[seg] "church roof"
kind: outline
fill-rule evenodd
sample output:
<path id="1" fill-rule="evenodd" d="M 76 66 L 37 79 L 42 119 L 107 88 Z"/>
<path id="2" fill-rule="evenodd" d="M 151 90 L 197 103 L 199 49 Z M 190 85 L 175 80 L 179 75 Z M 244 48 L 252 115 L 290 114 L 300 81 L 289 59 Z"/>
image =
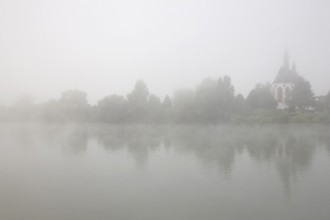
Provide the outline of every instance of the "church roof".
<path id="1" fill-rule="evenodd" d="M 291 70 L 289 66 L 290 64 L 289 59 L 289 55 L 287 50 L 286 48 L 284 53 L 283 60 L 283 64 L 278 73 L 274 81 L 274 83 L 296 83 L 299 78 L 299 76 L 297 72 L 296 71 L 296 67 L 295 63 L 292 64 L 292 68 Z"/>
<path id="2" fill-rule="evenodd" d="M 274 83 L 296 83 L 299 77 L 297 73 L 293 70 L 291 70 L 288 68 L 284 66 L 282 66 L 279 71 L 274 81 Z"/>

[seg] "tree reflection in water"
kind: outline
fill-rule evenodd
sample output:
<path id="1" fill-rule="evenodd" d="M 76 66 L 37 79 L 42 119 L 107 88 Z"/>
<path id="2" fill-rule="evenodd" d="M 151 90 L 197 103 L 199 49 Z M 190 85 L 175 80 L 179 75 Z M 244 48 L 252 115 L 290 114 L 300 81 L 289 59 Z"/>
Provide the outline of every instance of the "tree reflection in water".
<path id="1" fill-rule="evenodd" d="M 318 125 L 306 127 L 289 125 L 253 125 L 195 126 L 191 125 L 171 126 L 131 125 L 133 126 L 106 125 L 58 126 L 38 126 L 32 130 L 20 127 L 16 129 L 2 129 L 0 144 L 10 145 L 10 141 L 23 142 L 22 146 L 32 146 L 41 136 L 45 146 L 59 145 L 63 148 L 65 153 L 71 153 L 79 155 L 84 154 L 88 147 L 88 141 L 92 138 L 96 139 L 98 144 L 108 151 L 112 152 L 126 150 L 136 163 L 136 167 L 144 168 L 148 162 L 149 157 L 153 151 L 163 147 L 167 152 L 171 149 L 186 154 L 194 154 L 203 164 L 210 165 L 215 164 L 221 173 L 227 175 L 231 174 L 236 157 L 245 153 L 256 163 L 274 165 L 284 186 L 285 192 L 289 194 L 291 186 L 309 169 L 313 161 L 313 156 L 317 147 L 324 148 L 330 154 L 330 139 L 327 126 Z M 8 139 L 8 135 L 13 135 L 17 138 Z"/>
<path id="2" fill-rule="evenodd" d="M 132 156 L 140 166 L 144 166 L 147 162 L 151 150 L 159 148 L 163 145 L 166 149 L 173 148 L 179 152 L 195 154 L 204 164 L 211 164 L 216 163 L 219 170 L 222 174 L 230 175 L 232 169 L 235 163 L 235 158 L 244 152 L 247 152 L 250 158 L 259 163 L 272 163 L 276 168 L 283 183 L 284 187 L 286 193 L 290 193 L 291 184 L 297 181 L 301 175 L 308 170 L 312 162 L 315 149 L 321 141 L 326 149 L 330 152 L 330 143 L 327 133 L 327 129 L 322 129 L 317 126 L 308 128 L 297 126 L 293 126 L 289 127 L 285 125 L 269 126 L 237 126 L 233 125 L 217 126 L 140 126 L 114 127 L 98 129 L 94 134 L 105 148 L 110 149 L 127 148 Z"/>

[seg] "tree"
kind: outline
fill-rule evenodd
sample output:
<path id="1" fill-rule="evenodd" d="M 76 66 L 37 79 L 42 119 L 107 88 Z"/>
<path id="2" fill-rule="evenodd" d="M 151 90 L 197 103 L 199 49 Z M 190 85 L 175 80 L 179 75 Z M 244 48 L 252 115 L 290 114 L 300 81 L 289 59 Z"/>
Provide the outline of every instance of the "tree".
<path id="1" fill-rule="evenodd" d="M 257 84 L 254 89 L 252 89 L 248 95 L 246 100 L 249 106 L 253 109 L 275 109 L 277 105 L 276 101 L 272 95 L 270 91 L 270 84 Z"/>
<path id="2" fill-rule="evenodd" d="M 314 94 L 311 87 L 310 82 L 306 80 L 302 77 L 300 76 L 297 80 L 291 94 L 292 96 L 291 100 L 289 101 L 290 107 L 294 109 L 296 108 L 300 110 L 306 110 L 312 108 L 314 108 L 315 104 Z"/>
<path id="3" fill-rule="evenodd" d="M 129 101 L 131 102 L 140 103 L 144 104 L 147 103 L 147 100 L 149 96 L 149 91 L 145 83 L 141 80 L 140 80 L 138 81 L 137 81 L 132 92 L 131 93 L 127 95 Z"/>
<path id="4" fill-rule="evenodd" d="M 219 97 L 220 95 L 218 89 L 219 91 L 218 85 L 219 87 L 218 81 L 211 78 L 207 78 L 196 88 L 194 104 L 194 109 L 196 114 L 196 118 L 195 119 L 200 122 L 215 122 L 219 120 L 219 111 L 220 103 L 221 101 Z"/>
<path id="5" fill-rule="evenodd" d="M 142 80 L 138 80 L 140 81 L 137 81 L 133 90 L 130 94 L 127 95 L 128 100 L 129 114 L 129 119 L 133 122 L 145 122 L 147 117 L 147 106 L 149 95 L 149 91 L 145 83 Z"/>
<path id="6" fill-rule="evenodd" d="M 233 111 L 234 112 L 237 114 L 246 114 L 247 112 L 247 108 L 246 101 L 243 96 L 242 94 L 238 94 L 235 98 L 234 106 Z"/>
<path id="7" fill-rule="evenodd" d="M 68 121 L 85 121 L 89 120 L 89 115 L 90 107 L 87 101 L 87 95 L 85 92 L 78 90 L 68 90 L 64 92 L 63 92 L 61 97 L 59 101 L 59 106 L 61 114 L 63 120 Z"/>
<path id="8" fill-rule="evenodd" d="M 218 81 L 218 87 L 217 91 L 219 96 L 219 104 L 218 108 L 219 114 L 219 119 L 223 121 L 227 121 L 231 115 L 234 108 L 235 96 L 234 92 L 235 92 L 234 88 L 231 82 L 231 78 L 230 77 L 225 75 L 224 77 L 220 77 Z"/>
<path id="9" fill-rule="evenodd" d="M 96 115 L 96 119 L 101 122 L 120 123 L 125 122 L 127 118 L 127 102 L 124 97 L 116 95 L 110 95 L 112 96 L 107 96 L 101 100 L 97 103 L 96 109 L 94 112 Z"/>
<path id="10" fill-rule="evenodd" d="M 167 95 L 164 99 L 162 103 L 162 121 L 165 122 L 170 122 L 172 120 L 173 112 L 173 104 L 171 98 Z"/>
<path id="11" fill-rule="evenodd" d="M 173 102 L 173 116 L 175 121 L 178 122 L 186 123 L 188 122 L 192 122 L 194 118 L 194 92 L 191 90 L 179 90 L 174 93 Z"/>
<path id="12" fill-rule="evenodd" d="M 330 90 L 327 95 L 318 97 L 319 98 L 315 98 L 315 109 L 319 112 L 323 112 L 325 111 L 330 112 Z"/>
<path id="13" fill-rule="evenodd" d="M 231 83 L 230 77 L 224 76 L 223 78 L 221 77 L 217 80 L 210 78 L 205 79 L 196 89 L 195 96 L 194 108 L 196 113 L 196 118 L 199 122 L 214 123 L 228 120 L 231 114 L 234 107 L 235 98 L 234 93 L 234 89 Z"/>
<path id="14" fill-rule="evenodd" d="M 182 122 L 216 123 L 222 121 L 227 121 L 229 120 L 233 110 L 235 101 L 234 89 L 231 83 L 230 77 L 226 76 L 221 77 L 217 80 L 210 78 L 205 79 L 196 89 L 195 91 L 185 90 L 178 91 L 174 94 L 173 107 L 173 112 L 177 121 Z"/>
<path id="15" fill-rule="evenodd" d="M 160 122 L 162 119 L 162 104 L 160 99 L 155 95 L 151 94 L 149 97 L 148 102 L 148 107 L 147 105 L 148 111 L 148 118 L 150 122 Z"/>

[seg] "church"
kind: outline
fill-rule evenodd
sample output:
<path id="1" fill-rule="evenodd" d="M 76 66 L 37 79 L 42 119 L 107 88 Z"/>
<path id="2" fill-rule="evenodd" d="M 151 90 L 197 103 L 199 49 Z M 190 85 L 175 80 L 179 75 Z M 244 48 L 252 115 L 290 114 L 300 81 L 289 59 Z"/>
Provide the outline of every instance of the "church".
<path id="1" fill-rule="evenodd" d="M 290 66 L 289 55 L 287 49 L 286 49 L 284 53 L 283 59 L 283 63 L 274 81 L 271 86 L 271 92 L 277 103 L 277 108 L 280 109 L 287 109 L 289 106 L 289 102 L 291 98 L 291 93 L 295 85 L 295 84 L 299 78 L 299 76 L 296 70 L 296 66 L 294 62 Z"/>

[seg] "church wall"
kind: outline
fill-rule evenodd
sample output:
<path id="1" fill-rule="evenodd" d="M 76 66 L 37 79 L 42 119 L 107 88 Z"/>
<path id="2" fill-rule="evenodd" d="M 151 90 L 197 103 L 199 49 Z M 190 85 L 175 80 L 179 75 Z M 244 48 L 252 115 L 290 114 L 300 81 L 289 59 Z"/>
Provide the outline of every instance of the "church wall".
<path id="1" fill-rule="evenodd" d="M 290 94 L 294 86 L 294 84 L 292 83 L 273 83 L 271 87 L 271 92 L 274 98 L 277 102 L 278 104 L 277 108 L 279 109 L 283 109 L 288 108 L 288 104 L 286 100 L 287 100 L 290 98 Z"/>

